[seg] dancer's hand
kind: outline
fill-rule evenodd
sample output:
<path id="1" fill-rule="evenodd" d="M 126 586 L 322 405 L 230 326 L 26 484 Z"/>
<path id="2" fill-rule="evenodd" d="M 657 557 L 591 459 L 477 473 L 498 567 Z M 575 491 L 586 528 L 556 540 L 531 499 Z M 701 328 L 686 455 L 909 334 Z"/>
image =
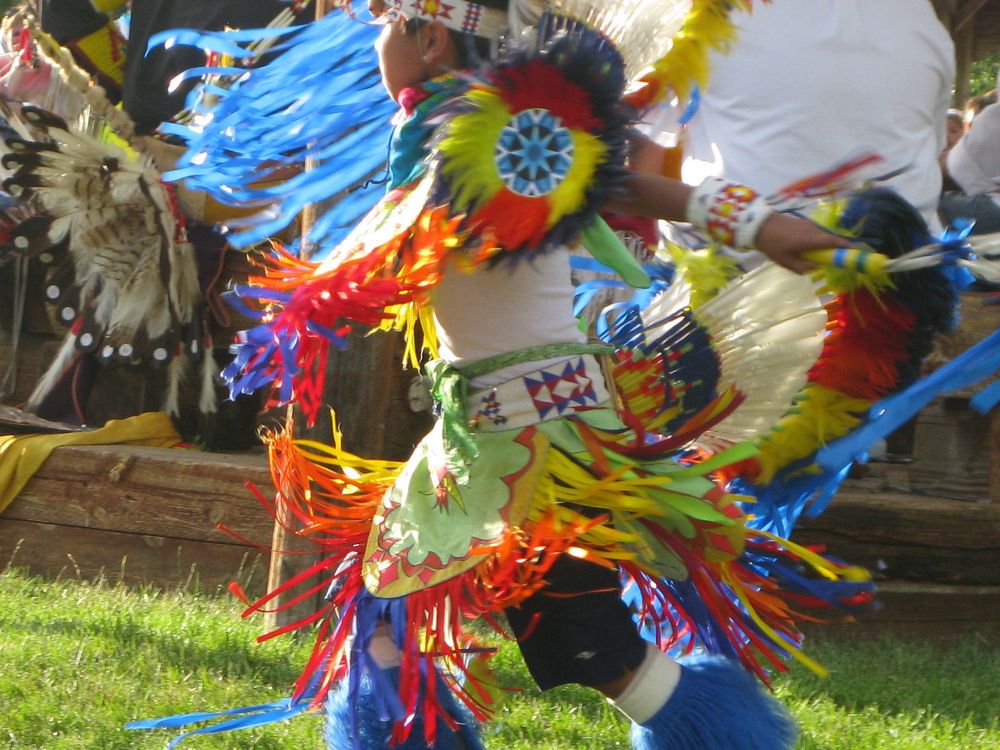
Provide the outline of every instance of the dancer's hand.
<path id="1" fill-rule="evenodd" d="M 755 246 L 772 261 L 796 273 L 802 274 L 815 269 L 816 265 L 802 257 L 802 253 L 814 250 L 826 250 L 846 245 L 843 239 L 826 231 L 810 221 L 782 213 L 774 213 L 765 221 L 757 235 Z"/>

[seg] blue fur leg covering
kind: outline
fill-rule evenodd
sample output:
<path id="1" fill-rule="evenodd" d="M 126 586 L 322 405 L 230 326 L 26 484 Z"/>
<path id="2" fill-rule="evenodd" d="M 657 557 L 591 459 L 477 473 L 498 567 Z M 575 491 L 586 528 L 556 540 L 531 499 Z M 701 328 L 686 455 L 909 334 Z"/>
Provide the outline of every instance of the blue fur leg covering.
<path id="1" fill-rule="evenodd" d="M 701 657 L 683 662 L 680 680 L 674 693 L 663 707 L 649 720 L 641 725 L 633 723 L 631 737 L 634 750 L 785 750 L 793 747 L 798 732 L 794 721 L 779 702 L 774 698 L 750 675 L 736 663 L 721 657 Z"/>
<path id="2" fill-rule="evenodd" d="M 327 699 L 325 733 L 328 750 L 485 750 L 476 731 L 477 723 L 470 713 L 454 699 L 448 689 L 442 686 L 438 692 L 438 699 L 459 724 L 458 732 L 451 730 L 443 720 L 438 719 L 437 736 L 434 745 L 428 746 L 424 739 L 424 719 L 418 715 L 413 720 L 410 735 L 406 741 L 393 746 L 390 742 L 393 721 L 382 716 L 370 676 L 365 673 L 361 678 L 361 687 L 357 696 L 350 696 L 348 680 L 343 680 Z M 395 686 L 398 682 L 398 669 L 383 670 Z M 356 713 L 357 737 L 354 731 Z"/>

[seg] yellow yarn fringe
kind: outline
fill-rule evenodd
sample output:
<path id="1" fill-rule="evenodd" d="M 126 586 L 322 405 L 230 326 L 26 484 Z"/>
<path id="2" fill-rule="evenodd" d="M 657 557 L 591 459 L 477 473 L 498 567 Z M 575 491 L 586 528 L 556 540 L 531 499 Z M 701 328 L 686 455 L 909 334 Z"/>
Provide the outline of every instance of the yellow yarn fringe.
<path id="1" fill-rule="evenodd" d="M 397 307 L 387 308 L 386 313 L 392 315 L 371 331 L 399 331 L 403 332 L 404 348 L 402 360 L 404 368 L 409 367 L 420 368 L 425 360 L 438 358 L 439 347 L 436 330 L 433 320 L 433 310 L 429 303 L 415 301 Z"/>
<path id="2" fill-rule="evenodd" d="M 751 6 L 750 0 L 694 0 L 691 10 L 685 19 L 668 52 L 652 64 L 652 71 L 643 75 L 642 80 L 653 84 L 655 91 L 652 101 L 662 100 L 670 91 L 682 100 L 688 99 L 695 84 L 703 88 L 707 85 L 710 71 L 709 54 L 713 51 L 726 52 L 737 39 L 737 31 L 731 17 L 734 6 L 750 12 Z"/>
<path id="3" fill-rule="evenodd" d="M 861 423 L 861 415 L 866 413 L 871 404 L 868 400 L 847 397 L 841 392 L 811 383 L 804 387 L 791 410 L 777 422 L 771 430 L 758 441 L 760 452 L 757 457 L 760 467 L 760 473 L 755 482 L 762 485 L 769 483 L 774 477 L 777 471 L 811 455 L 829 440 L 837 438 L 849 432 Z M 814 474 L 817 470 L 814 465 L 805 470 Z"/>
<path id="4" fill-rule="evenodd" d="M 715 297 L 724 286 L 741 273 L 738 265 L 735 259 L 718 251 L 717 246 L 696 250 L 689 250 L 673 244 L 668 244 L 665 249 L 678 274 L 691 288 L 690 306 L 696 310 L 706 302 Z"/>

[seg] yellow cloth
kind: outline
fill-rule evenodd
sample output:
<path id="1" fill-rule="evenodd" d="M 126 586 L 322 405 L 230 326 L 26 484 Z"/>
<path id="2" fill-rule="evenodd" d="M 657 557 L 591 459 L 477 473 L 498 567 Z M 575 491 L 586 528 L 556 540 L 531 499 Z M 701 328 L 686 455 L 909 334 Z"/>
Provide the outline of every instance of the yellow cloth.
<path id="1" fill-rule="evenodd" d="M 69 433 L 16 435 L 0 435 L 0 512 L 4 511 L 32 476 L 37 472 L 53 450 L 57 447 L 71 445 L 97 445 L 126 444 L 169 448 L 179 443 L 181 439 L 168 415 L 162 412 L 149 412 L 121 420 L 110 420 L 101 429 Z"/>
<path id="2" fill-rule="evenodd" d="M 93 7 L 98 11 L 104 13 L 110 13 L 115 11 L 126 3 L 126 0 L 92 0 Z"/>

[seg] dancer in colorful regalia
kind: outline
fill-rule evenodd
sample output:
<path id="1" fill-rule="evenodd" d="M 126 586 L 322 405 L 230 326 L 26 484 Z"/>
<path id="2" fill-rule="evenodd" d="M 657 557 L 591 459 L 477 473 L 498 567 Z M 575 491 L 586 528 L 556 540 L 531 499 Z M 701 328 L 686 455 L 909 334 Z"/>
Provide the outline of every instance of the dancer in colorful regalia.
<path id="1" fill-rule="evenodd" d="M 665 177 L 627 171 L 630 130 L 638 107 L 670 91 L 686 97 L 710 46 L 725 46 L 734 3 L 714 1 L 487 3 L 374 1 L 372 13 L 384 23 L 376 45 L 383 83 L 400 108 L 392 138 L 387 195 L 317 264 L 278 250 L 242 295 L 260 304 L 261 326 L 246 332 L 228 377 L 235 393 L 271 387 L 276 403 L 297 402 L 308 419 L 320 409 L 326 356 L 354 328 L 404 330 L 411 358 L 419 359 L 418 327 L 436 407 L 437 423 L 405 463 L 368 459 L 294 436 L 294 424 L 266 436 L 277 493 L 274 512 L 295 519 L 297 533 L 321 547 L 323 560 L 247 610 L 263 609 L 281 593 L 326 591 L 326 604 L 303 624 L 317 628 L 316 646 L 291 698 L 272 705 L 140 722 L 144 729 L 216 720 L 190 734 L 217 732 L 280 720 L 325 704 L 329 748 L 478 748 L 477 724 L 490 718 L 493 692 L 465 626 L 480 618 L 516 640 L 533 677 L 542 689 L 573 682 L 602 691 L 632 722 L 633 748 L 772 750 L 794 745 L 795 723 L 758 682 L 793 657 L 819 669 L 801 651 L 796 618 L 808 611 L 866 603 L 872 588 L 865 572 L 823 558 L 751 524 L 745 504 L 716 481 L 722 470 L 752 461 L 759 448 L 747 440 L 703 439 L 750 403 L 761 433 L 783 414 L 821 351 L 826 317 L 810 280 L 779 267 L 811 268 L 799 254 L 845 244 L 810 222 L 773 212 L 751 189 L 714 180 L 693 190 Z M 661 304 L 656 318 L 616 328 L 615 346 L 587 342 L 572 314 L 569 255 L 578 242 L 634 286 L 650 283 L 598 214 L 605 210 L 692 222 L 715 241 L 739 248 L 757 247 L 777 263 L 755 272 L 755 282 L 718 294 L 695 317 L 689 304 Z M 288 115 L 310 110 L 305 45 L 333 45 L 342 68 L 361 69 L 346 43 L 364 27 L 342 14 L 301 32 L 285 63 L 304 72 Z M 222 185 L 211 151 L 242 158 L 240 116 L 224 99 L 178 174 Z M 257 144 L 259 159 L 295 151 L 295 135 L 315 139 L 304 116 L 268 151 Z M 370 126 L 355 112 L 353 126 L 320 144 L 332 153 Z M 771 373 L 770 392 L 740 390 L 741 366 L 757 381 Z M 282 189 L 291 204 L 310 178 Z M 249 195 L 229 184 L 220 194 Z"/>

